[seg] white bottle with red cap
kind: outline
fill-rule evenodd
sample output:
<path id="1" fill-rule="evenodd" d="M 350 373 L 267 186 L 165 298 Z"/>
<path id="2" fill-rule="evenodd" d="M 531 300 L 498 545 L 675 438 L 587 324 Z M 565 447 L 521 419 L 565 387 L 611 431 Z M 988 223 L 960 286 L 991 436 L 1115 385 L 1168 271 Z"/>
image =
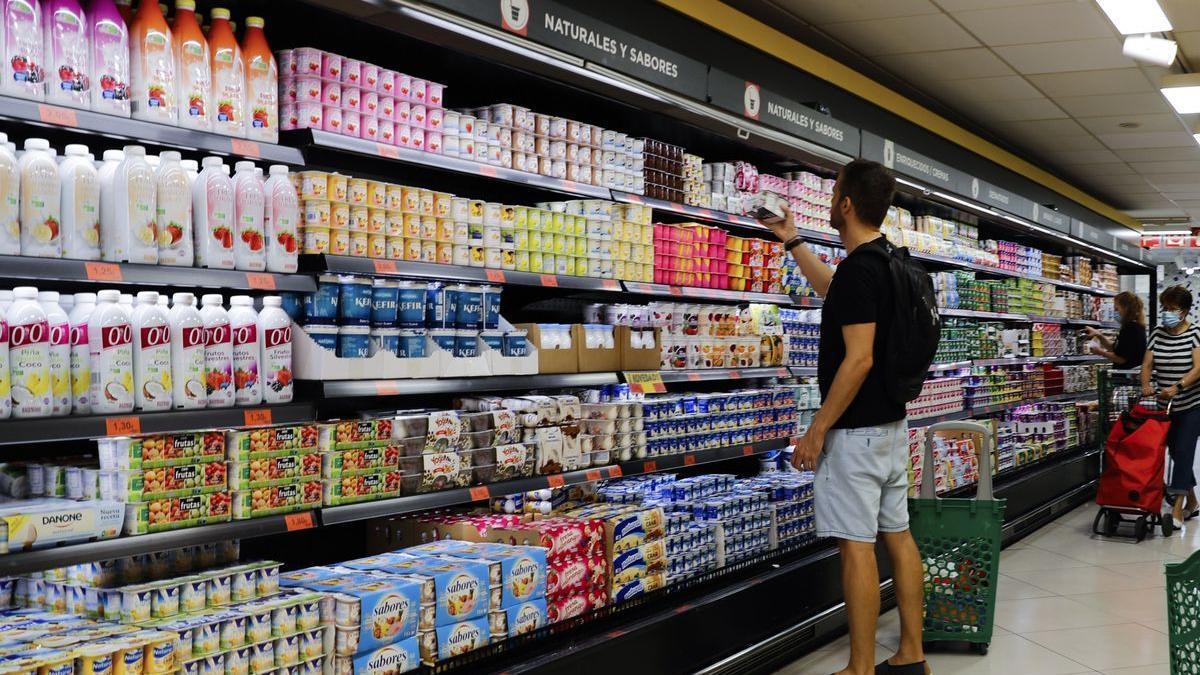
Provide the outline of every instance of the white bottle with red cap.
<path id="1" fill-rule="evenodd" d="M 72 410 L 70 379 L 70 325 L 68 316 L 59 305 L 59 293 L 55 291 L 40 291 L 38 295 L 38 302 L 47 317 L 48 335 L 49 342 L 48 361 L 51 389 L 52 416 L 63 416 L 71 414 Z"/>
<path id="2" fill-rule="evenodd" d="M 85 415 L 91 412 L 90 390 L 91 386 L 91 370 L 88 337 L 88 325 L 90 318 L 96 307 L 97 297 L 95 293 L 83 292 L 74 294 L 74 304 L 68 315 L 70 327 L 70 341 L 71 347 L 70 360 L 72 412 L 77 415 Z"/>
<path id="3" fill-rule="evenodd" d="M 263 402 L 268 404 L 292 402 L 294 391 L 292 369 L 292 323 L 290 318 L 282 308 L 282 298 L 278 296 L 267 296 L 262 299 L 263 307 L 258 317 L 258 325 L 262 345 L 260 365 L 263 384 L 262 389 Z"/>
<path id="4" fill-rule="evenodd" d="M 154 291 L 142 291 L 137 294 L 132 319 L 134 339 L 133 360 L 134 364 L 135 404 L 138 409 L 148 411 L 169 410 L 172 406 L 171 330 L 166 312 L 158 304 L 158 293 Z"/>
<path id="5" fill-rule="evenodd" d="M 52 413 L 51 387 L 49 367 L 49 334 L 47 316 L 37 300 L 37 288 L 24 286 L 13 288 L 14 300 L 6 314 L 9 331 L 9 364 L 11 384 L 12 417 L 21 418 L 47 417 Z"/>
<path id="6" fill-rule="evenodd" d="M 204 322 L 205 336 L 205 382 L 208 408 L 232 407 L 235 403 L 235 386 L 233 376 L 233 351 L 230 318 L 223 306 L 222 296 L 218 294 L 207 294 L 202 297 L 200 314 Z"/>
<path id="7" fill-rule="evenodd" d="M 133 347 L 132 327 L 126 309 L 119 304 L 120 292 L 114 289 L 106 289 L 97 292 L 97 304 L 88 321 L 88 338 L 91 373 L 90 402 L 92 414 L 128 413 L 134 408 Z"/>
<path id="8" fill-rule="evenodd" d="M 172 295 L 172 306 L 168 314 L 171 331 L 171 352 L 174 407 L 180 409 L 204 408 L 207 404 L 207 396 L 204 383 L 205 375 L 206 346 L 204 320 L 195 305 L 195 297 L 192 293 L 180 292 Z"/>
<path id="9" fill-rule="evenodd" d="M 233 365 L 236 402 L 238 406 L 252 406 L 262 403 L 261 370 L 261 341 L 258 328 L 258 314 L 253 307 L 253 300 L 248 296 L 240 295 L 230 298 L 229 318 L 233 345 Z"/>

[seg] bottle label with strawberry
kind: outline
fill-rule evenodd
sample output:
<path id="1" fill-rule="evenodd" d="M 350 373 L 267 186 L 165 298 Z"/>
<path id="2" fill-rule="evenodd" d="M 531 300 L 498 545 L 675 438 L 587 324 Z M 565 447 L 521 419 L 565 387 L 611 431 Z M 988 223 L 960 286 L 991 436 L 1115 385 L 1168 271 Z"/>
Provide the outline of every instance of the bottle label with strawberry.
<path id="1" fill-rule="evenodd" d="M 20 184 L 20 209 L 21 253 L 28 256 L 49 257 L 62 257 L 60 185 L 54 160 L 47 155 L 43 158 L 38 158 L 29 162 L 23 169 Z"/>
<path id="2" fill-rule="evenodd" d="M 5 3 L 4 16 L 4 29 L 6 40 L 4 91 L 9 94 L 36 100 L 44 100 L 44 79 L 42 17 L 38 8 L 26 0 L 9 0 Z"/>
<path id="3" fill-rule="evenodd" d="M 92 75 L 99 85 L 91 90 L 92 110 L 128 117 L 130 113 L 129 68 L 129 41 L 126 27 L 120 22 L 104 19 L 97 19 L 92 32 L 92 62 L 96 70 Z"/>
<path id="4" fill-rule="evenodd" d="M 236 268 L 251 271 L 262 271 L 266 269 L 266 254 L 263 224 L 265 200 L 261 185 L 252 175 L 235 181 L 235 218 L 237 229 L 237 238 L 235 245 Z"/>
<path id="5" fill-rule="evenodd" d="M 295 273 L 298 268 L 297 248 L 298 250 L 297 231 L 300 219 L 299 205 L 295 190 L 288 181 L 273 184 L 269 199 L 271 200 L 270 221 L 267 225 L 270 242 L 267 253 L 267 270 L 280 273 Z"/>
<path id="6" fill-rule="evenodd" d="M 165 172 L 158 181 L 156 207 L 156 223 L 158 239 L 159 264 L 188 266 L 192 265 L 191 230 L 192 219 L 190 191 L 188 187 L 186 175 L 181 168 L 177 171 Z"/>
<path id="7" fill-rule="evenodd" d="M 278 139 L 278 79 L 273 60 L 256 55 L 248 60 L 247 75 L 247 106 L 251 115 L 246 129 L 247 137 L 275 143 Z"/>
<path id="8" fill-rule="evenodd" d="M 213 55 L 213 89 L 216 106 L 212 129 L 220 133 L 237 136 L 245 136 L 245 123 L 244 114 L 246 99 L 244 65 L 240 49 L 234 48 L 217 48 Z"/>
<path id="9" fill-rule="evenodd" d="M 55 11 L 47 27 L 50 40 L 46 47 L 49 51 L 50 62 L 57 77 L 48 88 L 47 97 L 50 101 L 76 107 L 87 107 L 90 95 L 89 58 L 88 42 L 82 16 L 63 6 Z"/>
<path id="10" fill-rule="evenodd" d="M 137 118 L 163 123 L 174 124 L 177 118 L 174 102 L 175 72 L 174 58 L 170 34 L 151 29 L 132 42 L 131 56 L 133 77 L 133 88 L 136 94 L 132 101 L 132 115 Z"/>
<path id="11" fill-rule="evenodd" d="M 207 43 L 197 40 L 187 40 L 179 47 L 180 107 L 179 121 L 181 126 L 204 129 L 211 129 L 211 119 L 209 113 L 209 99 L 211 95 L 211 68 Z"/>
<path id="12" fill-rule="evenodd" d="M 205 326 L 205 381 L 207 398 L 209 407 L 228 407 L 233 405 L 235 398 L 233 376 L 231 331 L 228 323 Z"/>
<path id="13" fill-rule="evenodd" d="M 236 403 L 241 406 L 256 405 L 263 401 L 259 374 L 260 364 L 260 351 L 256 324 L 250 323 L 232 327 L 233 343 L 233 365 Z"/>

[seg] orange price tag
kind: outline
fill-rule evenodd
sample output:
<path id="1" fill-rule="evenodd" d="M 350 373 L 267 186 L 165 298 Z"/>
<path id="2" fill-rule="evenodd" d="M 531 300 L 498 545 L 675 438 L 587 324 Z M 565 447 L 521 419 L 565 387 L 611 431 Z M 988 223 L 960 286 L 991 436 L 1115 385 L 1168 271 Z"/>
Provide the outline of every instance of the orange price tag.
<path id="1" fill-rule="evenodd" d="M 399 159 L 400 155 L 398 147 L 393 145 L 378 143 L 376 145 L 376 152 L 379 156 L 391 159 Z"/>
<path id="2" fill-rule="evenodd" d="M 110 436 L 115 436 L 132 435 L 141 433 L 140 416 L 121 416 L 119 417 L 109 417 L 105 419 L 106 430 L 106 434 Z"/>
<path id="3" fill-rule="evenodd" d="M 395 396 L 401 394 L 397 383 L 389 381 L 382 381 L 376 383 L 377 396 Z"/>
<path id="4" fill-rule="evenodd" d="M 492 269 L 489 268 L 485 270 L 487 281 L 494 283 L 506 283 L 506 276 L 504 270 Z"/>
<path id="5" fill-rule="evenodd" d="M 729 370 L 728 373 L 728 379 L 741 379 L 742 375 L 739 370 Z"/>
<path id="6" fill-rule="evenodd" d="M 393 260 L 388 260 L 374 259 L 373 261 L 375 272 L 379 274 L 396 274 L 398 270 L 396 262 Z"/>
<path id="7" fill-rule="evenodd" d="M 547 476 L 548 485 L 552 488 L 559 488 L 565 486 L 565 481 L 562 475 L 558 474 Z"/>
<path id="8" fill-rule="evenodd" d="M 556 275 L 550 274 L 540 274 L 540 280 L 541 286 L 546 287 L 558 287 L 558 279 Z"/>
<path id="9" fill-rule="evenodd" d="M 696 458 L 694 454 L 689 453 L 684 456 L 683 462 L 685 466 L 691 466 L 696 464 Z"/>
<path id="10" fill-rule="evenodd" d="M 306 512 L 294 513 L 285 515 L 284 519 L 287 531 L 294 531 L 315 528 L 315 520 L 312 511 L 304 511 Z"/>
<path id="11" fill-rule="evenodd" d="M 479 174 L 484 176 L 493 178 L 497 177 L 498 173 L 496 167 L 489 165 L 479 165 Z"/>
<path id="12" fill-rule="evenodd" d="M 655 460 L 646 460 L 643 465 L 643 473 L 649 473 L 657 471 L 657 464 Z"/>
<path id="13" fill-rule="evenodd" d="M 742 454 L 745 456 L 754 455 L 754 450 L 753 446 L 747 445 L 742 447 Z"/>
<path id="14" fill-rule="evenodd" d="M 276 290 L 275 276 L 271 274 L 246 272 L 248 286 L 252 289 L 269 290 Z"/>
<path id="15" fill-rule="evenodd" d="M 77 116 L 74 110 L 57 106 L 44 104 L 39 104 L 39 117 L 42 122 L 46 123 L 73 127 L 77 126 Z"/>
<path id="16" fill-rule="evenodd" d="M 483 501 L 490 498 L 490 492 L 488 486 L 476 486 L 469 489 L 469 494 L 472 501 Z"/>
<path id="17" fill-rule="evenodd" d="M 85 262 L 85 268 L 87 279 L 95 281 L 122 281 L 122 272 L 120 266 L 114 263 L 94 262 Z"/>
<path id="18" fill-rule="evenodd" d="M 609 478 L 621 477 L 624 474 L 620 466 L 614 466 L 609 467 Z"/>
<path id="19" fill-rule="evenodd" d="M 686 374 L 689 381 L 699 381 L 702 379 L 700 374 L 696 372 L 690 372 Z"/>
<path id="20" fill-rule="evenodd" d="M 585 476 L 588 481 L 597 481 L 601 479 L 601 473 L 599 469 L 593 469 L 586 471 Z"/>
<path id="21" fill-rule="evenodd" d="M 617 280 L 613 279 L 602 279 L 601 282 L 601 287 L 603 290 L 614 291 L 620 291 L 620 284 Z"/>
<path id="22" fill-rule="evenodd" d="M 244 420 L 245 426 L 267 426 L 272 424 L 272 410 L 265 408 L 258 409 L 248 409 L 244 411 Z"/>
<path id="23" fill-rule="evenodd" d="M 676 286 L 670 286 L 669 291 L 670 295 L 675 296 L 680 296 L 684 294 L 681 288 Z"/>
<path id="24" fill-rule="evenodd" d="M 231 149 L 234 154 L 255 158 L 261 157 L 259 145 L 257 142 L 244 139 L 233 138 L 231 141 Z"/>

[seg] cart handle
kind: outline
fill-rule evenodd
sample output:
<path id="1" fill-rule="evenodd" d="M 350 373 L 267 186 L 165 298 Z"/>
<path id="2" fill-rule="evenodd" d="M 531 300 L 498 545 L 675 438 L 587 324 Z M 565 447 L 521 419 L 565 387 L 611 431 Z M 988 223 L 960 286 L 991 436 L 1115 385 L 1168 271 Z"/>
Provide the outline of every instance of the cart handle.
<path id="1" fill-rule="evenodd" d="M 977 485 L 977 500 L 986 501 L 993 501 L 993 491 L 991 465 L 991 449 L 994 445 L 994 437 L 990 427 L 976 422 L 964 421 L 949 421 L 931 425 L 926 428 L 926 434 L 922 474 L 919 495 L 921 499 L 937 499 L 934 473 L 933 437 L 940 431 L 960 431 L 981 434 L 983 438 L 983 448 L 977 448 L 979 477 Z"/>

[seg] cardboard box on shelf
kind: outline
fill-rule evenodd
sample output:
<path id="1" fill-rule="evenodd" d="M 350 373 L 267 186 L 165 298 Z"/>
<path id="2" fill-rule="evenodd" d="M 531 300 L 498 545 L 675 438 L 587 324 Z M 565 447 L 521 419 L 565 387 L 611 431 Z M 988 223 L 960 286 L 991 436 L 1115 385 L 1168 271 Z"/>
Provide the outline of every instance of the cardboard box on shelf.
<path id="1" fill-rule="evenodd" d="M 624 371 L 647 370 L 659 370 L 661 362 L 660 342 L 661 336 L 658 329 L 654 329 L 654 341 L 652 347 L 634 348 L 632 338 L 633 329 L 626 326 L 616 326 L 615 331 L 615 338 L 617 350 L 620 354 L 619 367 L 614 369 Z"/>
<path id="2" fill-rule="evenodd" d="M 613 372 L 620 369 L 621 361 L 621 352 L 614 339 L 614 347 L 610 349 L 600 348 L 592 349 L 587 346 L 584 326 L 575 323 L 572 327 L 572 340 L 578 355 L 578 372 Z"/>
<path id="3" fill-rule="evenodd" d="M 527 330 L 527 337 L 532 347 L 537 350 L 538 362 L 538 372 L 544 374 L 567 373 L 579 373 L 578 341 L 572 340 L 571 349 L 543 349 L 541 324 L 531 323 L 528 324 L 517 324 L 516 328 Z"/>

